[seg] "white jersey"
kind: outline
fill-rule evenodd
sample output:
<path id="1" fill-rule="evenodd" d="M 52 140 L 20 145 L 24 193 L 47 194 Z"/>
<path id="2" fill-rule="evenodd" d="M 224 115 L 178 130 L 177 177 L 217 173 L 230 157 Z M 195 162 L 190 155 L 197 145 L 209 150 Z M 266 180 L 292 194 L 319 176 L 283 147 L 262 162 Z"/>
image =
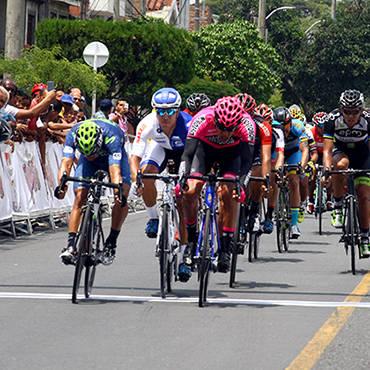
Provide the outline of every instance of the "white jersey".
<path id="1" fill-rule="evenodd" d="M 181 111 L 178 116 L 175 129 L 169 137 L 163 132 L 159 124 L 156 113 L 152 112 L 141 121 L 138 126 L 136 132 L 136 136 L 133 143 L 131 155 L 137 156 L 141 158 L 143 157 L 148 140 L 154 141 L 162 147 L 171 150 L 177 150 L 184 149 L 189 125 L 192 117 L 186 113 Z"/>

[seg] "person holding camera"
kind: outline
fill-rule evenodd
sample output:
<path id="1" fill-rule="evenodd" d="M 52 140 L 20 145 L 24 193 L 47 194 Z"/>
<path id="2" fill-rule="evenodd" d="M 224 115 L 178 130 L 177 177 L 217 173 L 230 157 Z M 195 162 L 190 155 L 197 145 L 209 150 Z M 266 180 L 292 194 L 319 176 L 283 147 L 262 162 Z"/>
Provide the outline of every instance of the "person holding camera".
<path id="1" fill-rule="evenodd" d="M 118 126 L 122 129 L 125 134 L 125 140 L 127 143 L 128 134 L 135 135 L 135 132 L 132 126 L 128 121 L 126 114 L 127 114 L 129 109 L 129 105 L 126 99 L 122 98 L 117 101 L 115 108 L 115 111 L 109 115 L 109 119 L 114 122 L 118 124 Z M 130 142 L 133 142 L 133 138 L 131 138 Z"/>

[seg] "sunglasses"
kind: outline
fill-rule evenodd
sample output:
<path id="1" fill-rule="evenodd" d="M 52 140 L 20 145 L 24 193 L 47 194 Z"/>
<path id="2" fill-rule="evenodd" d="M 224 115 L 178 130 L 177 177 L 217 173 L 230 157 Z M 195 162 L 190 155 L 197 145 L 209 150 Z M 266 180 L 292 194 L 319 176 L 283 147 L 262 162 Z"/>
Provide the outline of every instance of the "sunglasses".
<path id="1" fill-rule="evenodd" d="M 160 109 L 156 109 L 156 113 L 160 115 L 160 116 L 164 116 L 166 114 L 169 116 L 171 116 L 175 114 L 177 110 L 178 109 L 173 108 L 169 109 L 164 109 L 158 108 Z"/>
<path id="2" fill-rule="evenodd" d="M 360 113 L 361 111 L 360 109 L 352 110 L 342 109 L 342 112 L 347 115 L 356 115 Z"/>
<path id="3" fill-rule="evenodd" d="M 286 129 L 290 128 L 291 124 L 289 123 L 287 124 L 285 124 L 284 127 Z"/>
<path id="4" fill-rule="evenodd" d="M 74 101 L 82 102 L 82 99 L 76 98 L 74 98 Z"/>

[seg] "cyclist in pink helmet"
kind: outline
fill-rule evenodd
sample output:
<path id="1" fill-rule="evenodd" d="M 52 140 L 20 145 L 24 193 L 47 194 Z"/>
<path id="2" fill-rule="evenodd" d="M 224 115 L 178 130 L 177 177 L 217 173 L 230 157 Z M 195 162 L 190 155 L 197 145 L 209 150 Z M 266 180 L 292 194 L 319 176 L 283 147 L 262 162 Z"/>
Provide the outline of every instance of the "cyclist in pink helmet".
<path id="1" fill-rule="evenodd" d="M 219 163 L 219 176 L 234 178 L 239 174 L 243 187 L 247 186 L 253 155 L 253 146 L 255 139 L 255 124 L 248 113 L 244 112 L 242 103 L 236 97 L 223 97 L 217 101 L 215 105 L 206 108 L 193 117 L 188 134 L 184 152 L 181 161 L 180 168 L 182 176 L 190 174 L 206 174 L 210 172 L 214 162 Z M 220 182 L 220 206 L 219 211 L 220 219 L 219 224 L 221 240 L 221 247 L 218 265 L 218 272 L 228 272 L 230 265 L 230 253 L 233 241 L 237 214 L 237 208 L 235 184 L 231 183 Z M 183 256 L 183 260 L 189 271 L 189 276 L 197 241 L 197 231 L 198 199 L 204 184 L 198 180 L 189 180 L 185 186 L 183 193 L 185 199 L 183 203 L 188 235 L 188 242 Z"/>

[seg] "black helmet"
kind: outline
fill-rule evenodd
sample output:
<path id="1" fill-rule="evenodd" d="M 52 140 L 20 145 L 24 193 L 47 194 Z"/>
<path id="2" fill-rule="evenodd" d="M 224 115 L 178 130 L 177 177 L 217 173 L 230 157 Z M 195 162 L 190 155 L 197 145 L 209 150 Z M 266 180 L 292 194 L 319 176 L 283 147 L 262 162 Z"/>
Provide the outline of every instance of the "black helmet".
<path id="1" fill-rule="evenodd" d="M 278 122 L 285 126 L 285 125 L 290 124 L 291 124 L 292 120 L 291 114 L 289 110 L 285 107 L 278 107 L 280 108 L 276 108 L 273 112 L 273 119 Z"/>
<path id="2" fill-rule="evenodd" d="M 202 93 L 194 93 L 189 96 L 186 101 L 186 108 L 190 111 L 194 113 L 196 113 L 205 108 L 211 105 L 211 102 L 209 98 L 206 94 Z"/>
<path id="3" fill-rule="evenodd" d="M 361 107 L 364 103 L 364 99 L 363 95 L 360 91 L 356 90 L 346 90 L 341 94 L 340 99 L 340 104 L 342 107 L 349 108 L 354 108 Z"/>
<path id="4" fill-rule="evenodd" d="M 10 125 L 5 119 L 1 118 L 0 119 L 0 142 L 4 142 L 9 141 L 12 135 L 12 129 Z"/>

